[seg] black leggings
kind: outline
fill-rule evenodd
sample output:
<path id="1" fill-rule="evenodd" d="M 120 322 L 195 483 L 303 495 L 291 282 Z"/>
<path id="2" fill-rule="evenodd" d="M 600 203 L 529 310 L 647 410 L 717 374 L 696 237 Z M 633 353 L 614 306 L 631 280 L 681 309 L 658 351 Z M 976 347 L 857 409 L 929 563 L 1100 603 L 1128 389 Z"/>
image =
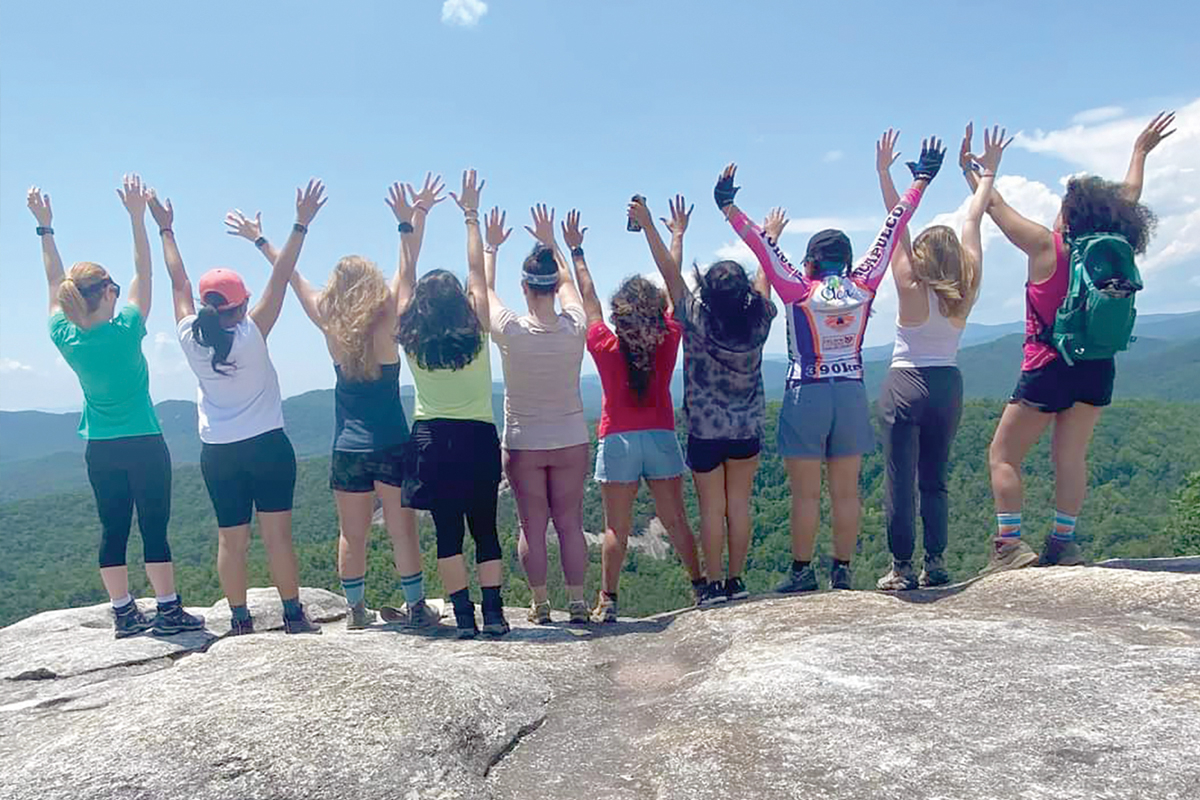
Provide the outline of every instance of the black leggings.
<path id="1" fill-rule="evenodd" d="M 889 547 L 895 560 L 904 561 L 912 559 L 915 542 L 914 478 L 919 489 L 924 548 L 926 556 L 940 556 L 946 548 L 948 536 L 948 476 L 950 451 L 962 414 L 963 382 L 957 367 L 890 368 L 881 389 L 880 402 L 886 463 L 885 484 L 885 509 Z"/>
<path id="2" fill-rule="evenodd" d="M 145 563 L 162 563 L 172 561 L 167 538 L 167 530 L 170 514 L 172 476 L 170 455 L 162 435 L 150 435 L 107 440 L 91 440 L 86 445 L 85 460 L 102 528 L 98 562 L 101 568 L 124 566 L 134 506 L 137 510 L 138 525 L 143 543 Z"/>
<path id="3" fill-rule="evenodd" d="M 501 549 L 498 537 L 496 520 L 497 512 L 497 494 L 494 490 L 479 492 L 470 500 L 436 505 L 431 512 L 436 529 L 437 547 L 437 558 L 442 559 L 461 555 L 465 530 L 464 520 L 469 527 L 471 535 L 475 542 L 476 564 L 501 559 Z"/>

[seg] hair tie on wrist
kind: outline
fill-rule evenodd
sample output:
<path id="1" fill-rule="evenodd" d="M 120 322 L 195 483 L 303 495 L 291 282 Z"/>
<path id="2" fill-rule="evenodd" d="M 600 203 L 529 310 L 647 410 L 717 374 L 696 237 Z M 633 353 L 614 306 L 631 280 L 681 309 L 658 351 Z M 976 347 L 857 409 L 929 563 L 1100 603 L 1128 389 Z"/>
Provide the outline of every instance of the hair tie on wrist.
<path id="1" fill-rule="evenodd" d="M 265 236 L 259 236 L 254 242 L 255 247 L 260 249 L 267 244 L 268 240 Z"/>
<path id="2" fill-rule="evenodd" d="M 406 221 L 401 221 L 398 225 L 398 231 L 402 234 L 406 234 L 414 232 L 414 226 L 410 222 Z"/>
<path id="3" fill-rule="evenodd" d="M 414 210 L 419 210 L 427 214 L 429 210 L 424 206 L 420 204 L 414 204 Z"/>
<path id="4" fill-rule="evenodd" d="M 498 247 L 490 245 L 486 245 L 484 249 L 486 253 L 494 255 L 498 254 Z"/>
<path id="5" fill-rule="evenodd" d="M 173 230 L 171 228 L 167 227 L 159 230 L 160 235 L 173 234 Z"/>
<path id="6" fill-rule="evenodd" d="M 580 258 L 584 258 L 584 251 L 582 246 L 576 246 L 571 248 L 570 252 L 573 257 Z"/>
<path id="7" fill-rule="evenodd" d="M 36 226 L 36 232 L 38 236 L 49 235 L 53 235 L 54 231 L 52 227 L 46 226 Z"/>
<path id="8" fill-rule="evenodd" d="M 293 231 L 303 234 L 307 234 L 308 228 L 304 225 L 298 222 L 293 225 Z"/>

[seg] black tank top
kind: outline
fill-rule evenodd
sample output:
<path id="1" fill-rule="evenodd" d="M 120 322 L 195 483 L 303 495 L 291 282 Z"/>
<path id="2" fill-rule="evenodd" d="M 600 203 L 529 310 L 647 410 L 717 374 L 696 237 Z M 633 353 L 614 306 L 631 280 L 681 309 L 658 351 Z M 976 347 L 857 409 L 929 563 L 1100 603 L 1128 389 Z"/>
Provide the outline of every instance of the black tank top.
<path id="1" fill-rule="evenodd" d="M 399 389 L 400 362 L 381 365 L 381 374 L 377 379 L 366 381 L 352 381 L 345 378 L 339 366 L 335 364 L 336 379 L 335 394 L 335 428 L 333 450 L 367 452 L 383 450 L 406 441 L 409 435 L 409 429 L 400 400 Z"/>

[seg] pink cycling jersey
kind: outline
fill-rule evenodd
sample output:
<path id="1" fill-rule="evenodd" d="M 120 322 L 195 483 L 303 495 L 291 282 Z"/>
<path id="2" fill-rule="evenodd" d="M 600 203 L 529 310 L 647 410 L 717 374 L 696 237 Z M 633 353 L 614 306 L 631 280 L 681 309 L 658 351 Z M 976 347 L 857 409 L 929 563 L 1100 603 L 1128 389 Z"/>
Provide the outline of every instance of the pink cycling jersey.
<path id="1" fill-rule="evenodd" d="M 777 244 L 771 241 L 762 229 L 739 210 L 729 216 L 729 223 L 754 253 L 776 292 L 788 306 L 788 325 L 790 366 L 787 381 L 813 382 L 835 378 L 862 380 L 863 372 L 861 350 L 866 327 L 877 289 L 885 274 L 894 248 L 920 202 L 923 188 L 914 185 L 908 189 L 890 212 L 868 251 L 847 276 L 811 278 L 791 265 Z"/>

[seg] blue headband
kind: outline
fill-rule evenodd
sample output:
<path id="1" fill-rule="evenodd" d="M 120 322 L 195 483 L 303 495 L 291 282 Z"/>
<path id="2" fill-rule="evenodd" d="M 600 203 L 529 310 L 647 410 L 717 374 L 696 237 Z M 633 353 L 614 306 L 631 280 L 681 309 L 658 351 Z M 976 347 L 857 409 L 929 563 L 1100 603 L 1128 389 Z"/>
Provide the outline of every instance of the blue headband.
<path id="1" fill-rule="evenodd" d="M 540 274 L 532 273 L 523 269 L 522 274 L 523 281 L 531 286 L 543 287 L 547 288 L 557 286 L 558 282 L 558 273 Z"/>

